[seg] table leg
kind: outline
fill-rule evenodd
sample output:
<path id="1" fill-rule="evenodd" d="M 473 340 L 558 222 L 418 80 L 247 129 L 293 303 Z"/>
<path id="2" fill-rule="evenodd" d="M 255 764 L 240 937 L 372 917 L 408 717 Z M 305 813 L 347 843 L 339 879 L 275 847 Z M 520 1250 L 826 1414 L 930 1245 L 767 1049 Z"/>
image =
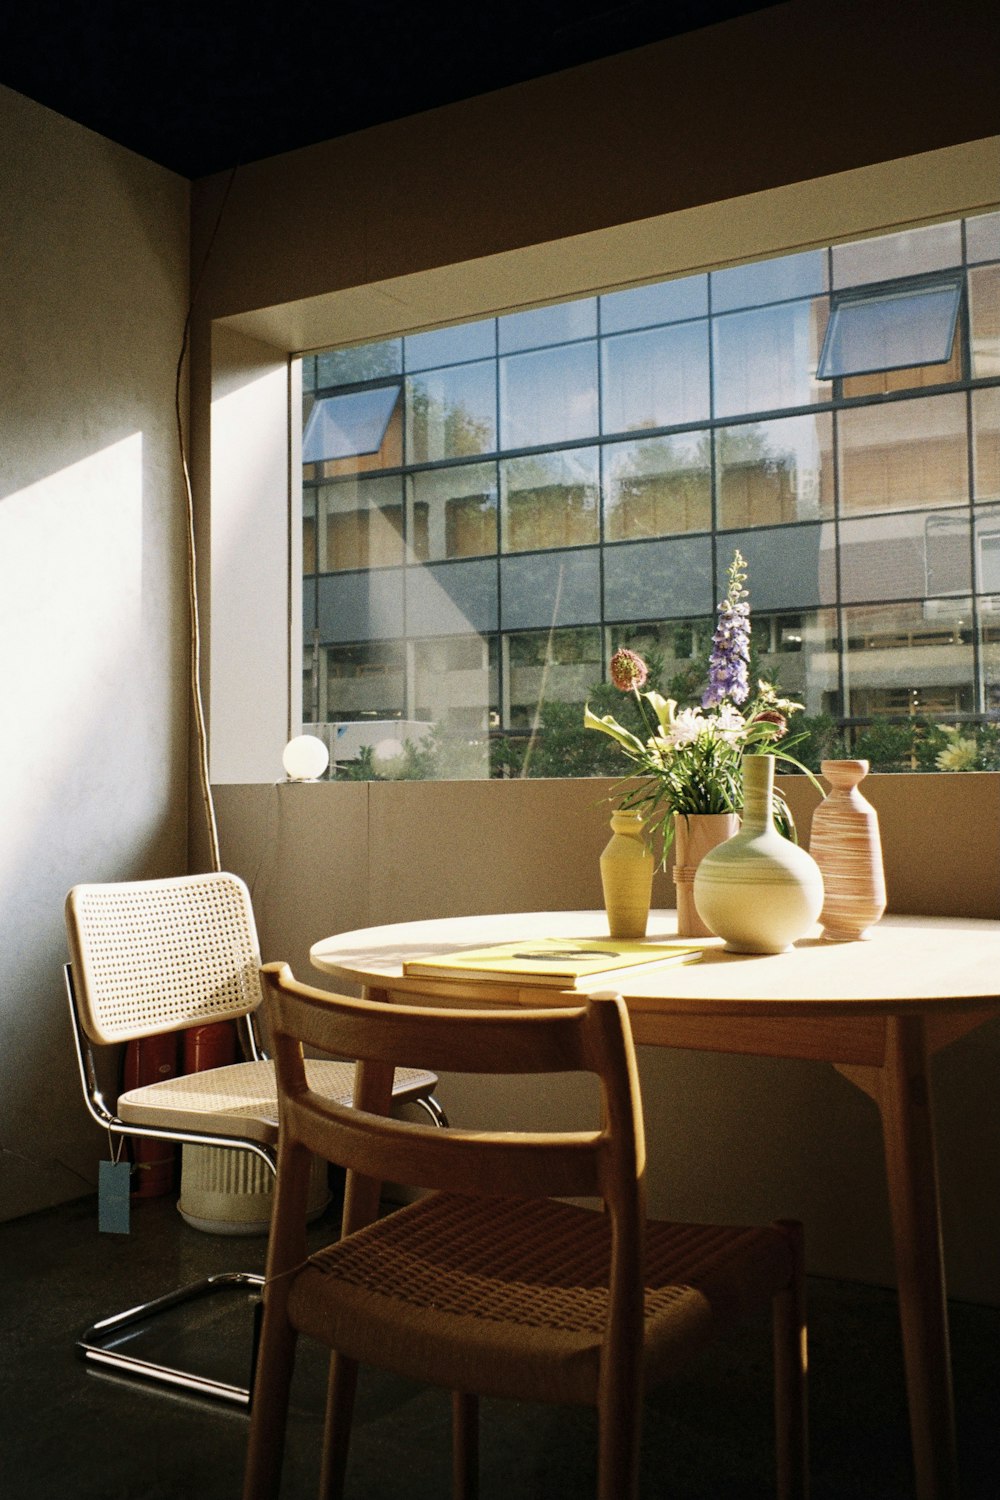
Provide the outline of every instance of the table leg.
<path id="1" fill-rule="evenodd" d="M 875 1099 L 881 1114 L 895 1257 L 917 1500 L 957 1500 L 957 1474 L 949 1338 L 927 1043 L 921 1016 L 894 1016 L 887 1019 L 885 1061 L 881 1068 L 842 1066 L 840 1071 Z"/>

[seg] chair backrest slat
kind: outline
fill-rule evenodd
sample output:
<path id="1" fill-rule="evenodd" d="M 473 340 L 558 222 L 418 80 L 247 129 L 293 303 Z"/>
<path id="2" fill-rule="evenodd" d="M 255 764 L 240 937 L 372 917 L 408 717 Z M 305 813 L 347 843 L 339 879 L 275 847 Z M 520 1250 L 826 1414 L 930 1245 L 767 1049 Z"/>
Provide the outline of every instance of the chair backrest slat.
<path id="1" fill-rule="evenodd" d="M 66 900 L 66 925 L 81 1023 L 92 1043 L 111 1043 L 244 1016 L 260 1004 L 259 947 L 249 894 L 243 881 L 229 873 L 215 873 L 150 881 L 76 885 Z"/>
<path id="2" fill-rule="evenodd" d="M 275 1048 L 282 1144 L 290 1148 L 296 1141 L 339 1165 L 368 1176 L 422 1187 L 499 1196 L 602 1196 L 633 1224 L 640 1213 L 644 1156 L 641 1110 L 628 1015 L 617 997 L 594 998 L 569 1007 L 527 1011 L 461 1010 L 360 1001 L 299 984 L 285 965 L 271 964 L 263 968 L 265 1007 Z M 307 1090 L 302 1045 L 335 1053 L 348 1050 L 359 1059 L 449 1071 L 496 1075 L 586 1071 L 600 1079 L 602 1121 L 580 1131 L 444 1130 L 344 1108 Z"/>

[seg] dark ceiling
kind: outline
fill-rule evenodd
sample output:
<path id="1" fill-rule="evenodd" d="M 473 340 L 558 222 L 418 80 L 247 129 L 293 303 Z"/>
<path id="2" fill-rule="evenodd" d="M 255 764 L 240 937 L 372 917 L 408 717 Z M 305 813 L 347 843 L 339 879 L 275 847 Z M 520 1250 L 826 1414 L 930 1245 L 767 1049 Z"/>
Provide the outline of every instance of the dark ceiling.
<path id="1" fill-rule="evenodd" d="M 215 4 L 200 0 L 34 0 L 0 6 L 0 82 L 188 178 L 197 177 L 577 65 L 765 7 L 739 0 L 466 0 L 465 4 L 425 0 L 226 0 Z"/>

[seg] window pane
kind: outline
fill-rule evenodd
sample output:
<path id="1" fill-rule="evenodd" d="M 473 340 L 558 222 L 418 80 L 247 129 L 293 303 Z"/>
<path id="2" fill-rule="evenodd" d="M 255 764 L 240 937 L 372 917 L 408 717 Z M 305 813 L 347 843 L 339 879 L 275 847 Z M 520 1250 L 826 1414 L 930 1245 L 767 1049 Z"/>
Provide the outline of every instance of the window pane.
<path id="1" fill-rule="evenodd" d="M 974 483 L 973 493 L 976 499 L 1000 499 L 1000 387 L 976 390 L 972 395 Z"/>
<path id="2" fill-rule="evenodd" d="M 832 445 L 832 417 L 828 414 L 816 414 L 721 429 L 716 433 L 716 455 L 719 489 L 719 523 L 723 528 L 759 526 L 812 519 L 833 514 L 834 479 Z"/>
<path id="3" fill-rule="evenodd" d="M 968 497 L 968 475 L 965 398 L 959 393 L 847 410 L 838 416 L 842 511 L 854 512 L 953 504 Z"/>
<path id="4" fill-rule="evenodd" d="M 846 713 L 855 718 L 898 717 L 922 714 L 945 716 L 971 711 L 974 703 L 970 600 L 927 600 L 920 602 L 881 605 L 844 610 Z"/>
<path id="5" fill-rule="evenodd" d="M 944 285 L 904 291 L 880 293 L 835 303 L 827 330 L 819 368 L 820 379 L 931 364 L 945 364 L 952 354 L 961 286 L 957 281 Z"/>
<path id="6" fill-rule="evenodd" d="M 662 692 L 679 700 L 701 696 L 705 683 L 715 621 L 710 616 L 696 619 L 678 620 L 662 620 L 616 625 L 609 630 L 609 655 L 622 646 L 634 650 L 647 660 L 662 661 Z"/>
<path id="7" fill-rule="evenodd" d="M 881 282 L 945 269 L 961 264 L 960 220 L 833 247 L 833 286 L 837 288 L 871 282 Z"/>
<path id="8" fill-rule="evenodd" d="M 506 460 L 501 463 L 501 502 L 502 548 L 508 552 L 545 548 L 590 545 L 599 541 L 599 461 L 596 447 Z"/>
<path id="9" fill-rule="evenodd" d="M 995 718 L 1000 714 L 1000 592 L 979 601 L 981 621 L 980 632 L 980 644 L 984 694 L 983 710 Z"/>
<path id="10" fill-rule="evenodd" d="M 506 315 L 498 319 L 498 341 L 501 354 L 592 337 L 596 334 L 596 299 L 588 298 Z"/>
<path id="11" fill-rule="evenodd" d="M 657 540 L 611 546 L 604 550 L 604 618 L 607 622 L 640 620 L 685 618 L 711 614 L 715 606 L 712 566 L 712 544 L 710 536 L 692 536 L 666 540 Z"/>
<path id="12" fill-rule="evenodd" d="M 1000 259 L 1000 212 L 976 216 L 966 221 L 966 241 L 968 262 L 973 262 Z"/>
<path id="13" fill-rule="evenodd" d="M 600 629 L 596 626 L 543 631 L 519 632 L 504 637 L 508 702 L 504 720 L 513 727 L 528 728 L 534 723 L 538 706 L 554 703 L 569 704 L 579 708 L 581 722 L 583 706 L 602 672 Z"/>
<path id="14" fill-rule="evenodd" d="M 1000 265 L 989 265 L 968 272 L 972 350 L 972 373 L 974 378 L 995 378 L 1000 376 Z"/>
<path id="15" fill-rule="evenodd" d="M 602 426 L 606 433 L 688 424 L 709 417 L 709 388 L 707 322 L 697 322 L 605 339 L 602 344 Z"/>
<path id="16" fill-rule="evenodd" d="M 604 450 L 605 472 L 605 538 L 611 541 L 660 536 L 711 529 L 710 439 L 706 431 L 608 445 Z"/>
<path id="17" fill-rule="evenodd" d="M 358 383 L 400 373 L 402 368 L 402 344 L 399 338 L 383 342 L 327 351 L 316 356 L 316 385 L 318 389 Z"/>
<path id="18" fill-rule="evenodd" d="M 970 525 L 968 511 L 950 513 L 877 516 L 842 522 L 840 530 L 841 597 L 845 601 L 880 600 L 962 592 L 970 588 Z"/>
<path id="19" fill-rule="evenodd" d="M 485 737 L 491 725 L 498 720 L 498 680 L 496 654 L 491 648 L 493 640 L 477 635 L 415 641 L 413 648 L 414 710 L 416 720 L 432 723 L 439 734 L 481 737 L 474 755 L 462 757 L 461 775 L 488 776 L 488 747 Z"/>
<path id="20" fill-rule="evenodd" d="M 429 637 L 481 634 L 496 630 L 498 623 L 497 570 L 495 560 L 473 560 L 429 564 L 408 568 L 405 577 L 406 621 L 410 635 Z"/>
<path id="21" fill-rule="evenodd" d="M 401 481 L 397 478 L 348 480 L 324 486 L 318 491 L 319 527 L 321 571 L 328 572 L 400 565 L 403 560 L 402 538 L 403 524 Z"/>
<path id="22" fill-rule="evenodd" d="M 326 663 L 324 711 L 322 717 L 324 722 L 401 719 L 404 713 L 405 651 L 403 641 L 393 640 L 327 647 L 324 654 Z"/>
<path id="23" fill-rule="evenodd" d="M 1000 593 L 1000 507 L 992 506 L 977 512 L 975 523 L 976 563 L 976 588 L 984 594 Z"/>
<path id="24" fill-rule="evenodd" d="M 599 299 L 601 330 L 603 334 L 706 316 L 708 309 L 708 275 L 698 275 L 647 286 L 632 288 L 604 295 Z"/>
<path id="25" fill-rule="evenodd" d="M 507 449 L 553 444 L 593 436 L 597 430 L 597 394 L 596 343 L 588 343 L 510 357 L 500 361 L 501 419 L 501 447 Z"/>
<path id="26" fill-rule="evenodd" d="M 546 551 L 504 557 L 500 563 L 501 627 L 504 631 L 599 622 L 600 615 L 601 581 L 598 549 L 577 551 Z"/>
<path id="27" fill-rule="evenodd" d="M 823 298 L 755 311 L 725 315 L 712 322 L 716 416 L 738 415 L 806 405 L 829 398 L 829 389 L 816 381 L 815 372 L 827 317 L 827 300 Z"/>
<path id="28" fill-rule="evenodd" d="M 839 715 L 839 700 L 836 614 L 832 608 L 809 612 L 753 615 L 753 645 L 761 677 L 775 685 L 781 695 L 801 703 L 807 715 Z"/>
<path id="29" fill-rule="evenodd" d="M 487 358 L 495 353 L 495 320 L 487 320 L 428 331 L 406 336 L 403 341 L 405 364 L 408 372 L 418 371 L 437 366 L 451 365 L 461 361 Z"/>
<path id="30" fill-rule="evenodd" d="M 408 480 L 410 515 L 411 558 L 419 561 L 492 554 L 496 552 L 496 474 L 495 463 L 466 465 L 414 474 Z"/>
<path id="31" fill-rule="evenodd" d="M 378 454 L 399 397 L 399 386 L 393 385 L 374 388 L 319 400 L 315 403 L 307 421 L 302 441 L 302 460 L 306 463 Z"/>
<path id="32" fill-rule="evenodd" d="M 303 489 L 302 511 L 302 539 L 303 573 L 307 575 L 316 573 L 318 569 L 316 502 L 316 491 L 311 486 Z"/>
<path id="33" fill-rule="evenodd" d="M 728 533 L 719 536 L 717 550 L 720 571 L 728 565 L 735 549 L 739 549 L 748 565 L 750 604 L 752 612 L 798 609 L 836 602 L 835 534 L 832 522 Z"/>
<path id="34" fill-rule="evenodd" d="M 407 378 L 407 463 L 430 462 L 491 452 L 495 446 L 495 367 L 492 361 L 443 369 Z"/>
<path id="35" fill-rule="evenodd" d="M 825 291 L 827 287 L 826 255 L 824 251 L 811 251 L 728 268 L 711 273 L 712 310 L 719 312 L 811 295 Z"/>

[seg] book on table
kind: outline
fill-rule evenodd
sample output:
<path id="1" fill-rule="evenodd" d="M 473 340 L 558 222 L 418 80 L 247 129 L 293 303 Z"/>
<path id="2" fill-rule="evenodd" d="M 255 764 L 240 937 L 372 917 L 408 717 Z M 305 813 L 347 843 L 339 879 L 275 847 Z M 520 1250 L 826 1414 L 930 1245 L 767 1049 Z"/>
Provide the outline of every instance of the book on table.
<path id="1" fill-rule="evenodd" d="M 572 988 L 592 978 L 643 965 L 683 964 L 696 961 L 701 957 L 702 947 L 681 944 L 607 939 L 550 938 L 525 939 L 403 961 L 403 973 L 407 976 L 469 980 L 516 977 L 520 983 Z"/>

